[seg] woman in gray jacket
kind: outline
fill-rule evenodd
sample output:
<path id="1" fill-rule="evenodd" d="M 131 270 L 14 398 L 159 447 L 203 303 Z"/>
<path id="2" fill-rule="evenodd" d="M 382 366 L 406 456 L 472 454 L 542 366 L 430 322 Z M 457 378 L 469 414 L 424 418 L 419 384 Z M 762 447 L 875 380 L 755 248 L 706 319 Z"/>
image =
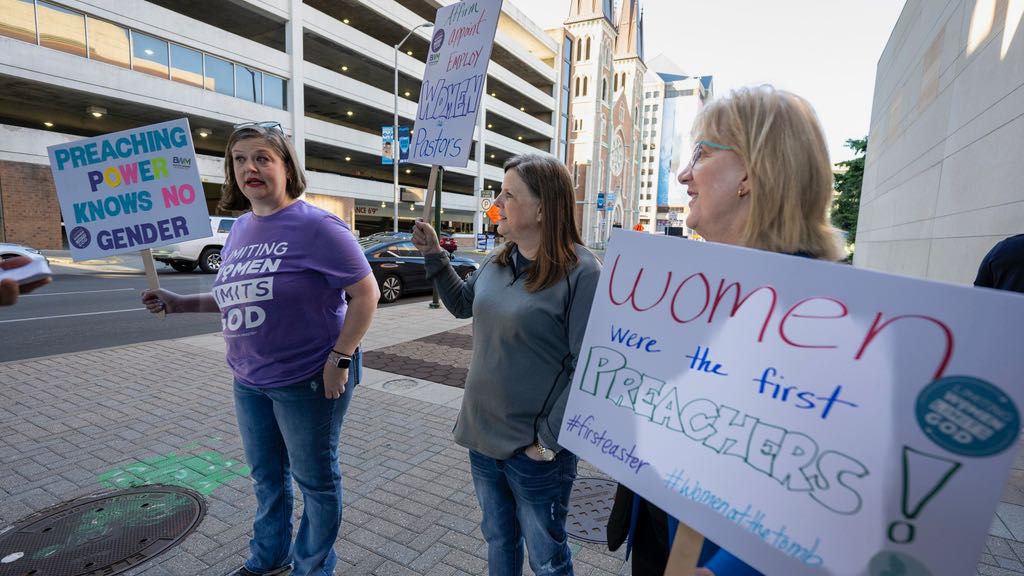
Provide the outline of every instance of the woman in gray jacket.
<path id="1" fill-rule="evenodd" d="M 440 247 L 435 231 L 421 220 L 413 229 L 413 242 L 425 256 L 427 275 L 435 284 L 447 309 L 458 318 L 473 317 L 473 354 L 461 410 L 454 429 L 455 441 L 468 449 L 475 489 L 483 514 L 482 531 L 487 544 L 490 576 L 520 576 L 523 569 L 523 541 L 528 548 L 531 567 L 537 576 L 574 574 L 565 526 L 569 496 L 576 475 L 577 457 L 557 444 L 557 438 L 600 272 L 600 262 L 582 245 L 574 220 L 574 196 L 571 178 L 565 166 L 550 154 L 525 154 L 506 161 L 502 190 L 495 203 L 501 214 L 497 230 L 506 240 L 469 279 L 462 281 L 450 265 L 448 254 Z"/>

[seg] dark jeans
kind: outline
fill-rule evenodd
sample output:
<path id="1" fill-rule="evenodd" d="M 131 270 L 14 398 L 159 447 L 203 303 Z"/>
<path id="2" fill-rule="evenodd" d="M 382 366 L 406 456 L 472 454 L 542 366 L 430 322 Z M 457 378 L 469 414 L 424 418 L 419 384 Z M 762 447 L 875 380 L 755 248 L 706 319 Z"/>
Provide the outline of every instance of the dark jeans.
<path id="1" fill-rule="evenodd" d="M 475 489 L 483 515 L 481 529 L 488 546 L 488 567 L 490 576 L 521 576 L 523 569 L 523 540 L 529 552 L 530 565 L 537 576 L 573 576 L 573 566 L 565 527 L 570 493 L 576 476 L 577 456 L 563 449 L 551 463 L 534 461 L 521 452 L 506 460 L 497 460 L 470 450 L 470 460 Z"/>
<path id="2" fill-rule="evenodd" d="M 234 387 L 235 408 L 247 460 L 252 469 L 257 505 L 247 569 L 260 574 L 293 562 L 293 576 L 331 576 L 337 560 L 333 547 L 340 528 L 342 515 L 342 478 L 338 460 L 338 448 L 342 422 L 358 379 L 359 367 L 354 365 L 350 371 L 345 393 L 337 400 L 324 397 L 322 375 L 293 385 L 271 388 L 250 387 L 236 381 Z M 292 540 L 293 477 L 303 494 L 304 508 L 294 544 Z"/>

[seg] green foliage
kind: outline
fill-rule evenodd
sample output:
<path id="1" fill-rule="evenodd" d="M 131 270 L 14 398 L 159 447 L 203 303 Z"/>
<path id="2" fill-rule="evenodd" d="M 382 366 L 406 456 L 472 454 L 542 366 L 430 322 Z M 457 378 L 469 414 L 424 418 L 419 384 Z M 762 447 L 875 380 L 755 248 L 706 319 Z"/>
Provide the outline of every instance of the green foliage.
<path id="1" fill-rule="evenodd" d="M 835 175 L 835 188 L 838 193 L 833 200 L 831 218 L 833 225 L 847 233 L 847 242 L 851 244 L 855 243 L 860 199 L 867 146 L 867 137 L 860 139 L 847 139 L 846 146 L 855 152 L 857 157 L 837 164 L 846 168 L 845 173 Z"/>

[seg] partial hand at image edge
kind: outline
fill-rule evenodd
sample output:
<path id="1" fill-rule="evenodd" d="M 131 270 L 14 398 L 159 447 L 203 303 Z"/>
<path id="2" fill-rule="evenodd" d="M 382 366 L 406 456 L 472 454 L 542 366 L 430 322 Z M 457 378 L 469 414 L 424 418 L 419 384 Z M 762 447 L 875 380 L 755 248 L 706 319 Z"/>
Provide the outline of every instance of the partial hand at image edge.
<path id="1" fill-rule="evenodd" d="M 54 275 L 45 260 L 41 258 L 31 258 L 30 262 L 26 265 L 15 268 L 4 270 L 0 270 L 0 280 L 11 279 L 15 280 L 20 285 L 25 285 Z"/>

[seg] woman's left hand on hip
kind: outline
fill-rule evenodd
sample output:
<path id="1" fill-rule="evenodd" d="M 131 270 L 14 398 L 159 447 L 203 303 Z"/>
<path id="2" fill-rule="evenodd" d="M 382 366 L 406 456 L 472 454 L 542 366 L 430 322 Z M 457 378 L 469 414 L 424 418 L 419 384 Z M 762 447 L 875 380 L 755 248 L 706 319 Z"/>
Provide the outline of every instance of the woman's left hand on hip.
<path id="1" fill-rule="evenodd" d="M 348 378 L 348 368 L 340 368 L 330 364 L 326 364 L 323 371 L 324 390 L 325 398 L 330 399 L 338 399 L 345 391 Z"/>

